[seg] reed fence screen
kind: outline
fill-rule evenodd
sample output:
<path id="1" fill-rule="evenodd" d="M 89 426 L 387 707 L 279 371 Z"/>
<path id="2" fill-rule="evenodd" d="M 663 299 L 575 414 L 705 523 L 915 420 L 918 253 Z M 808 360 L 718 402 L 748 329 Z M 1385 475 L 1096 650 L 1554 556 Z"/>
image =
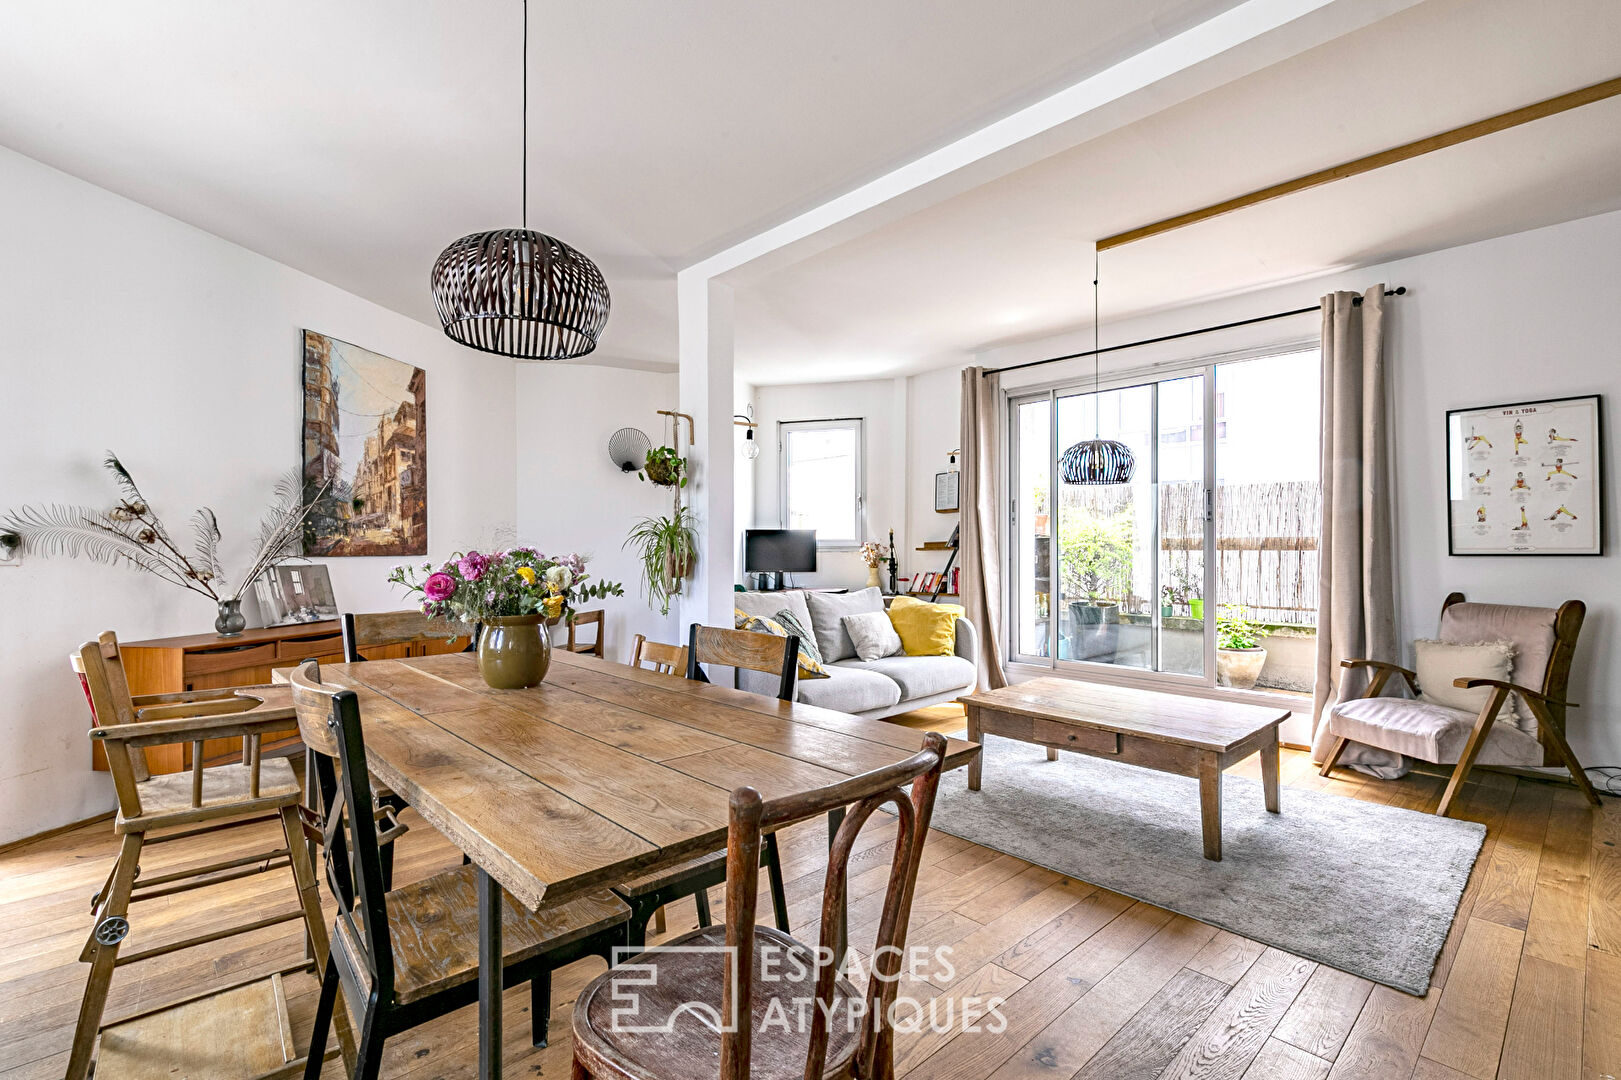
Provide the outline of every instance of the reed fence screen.
<path id="1" fill-rule="evenodd" d="M 1216 494 L 1216 592 L 1206 603 L 1243 606 L 1252 620 L 1312 628 L 1317 620 L 1321 491 L 1316 480 L 1219 485 Z M 1073 598 L 1092 594 L 1125 600 L 1127 610 L 1147 610 L 1154 585 L 1149 569 L 1134 557 L 1137 535 L 1152 524 L 1139 521 L 1135 486 L 1062 488 L 1059 538 L 1061 583 L 1064 595 Z M 1202 596 L 1204 489 L 1199 483 L 1166 483 L 1158 487 L 1160 586 L 1170 585 L 1177 590 L 1177 613 L 1186 612 L 1185 599 Z"/>

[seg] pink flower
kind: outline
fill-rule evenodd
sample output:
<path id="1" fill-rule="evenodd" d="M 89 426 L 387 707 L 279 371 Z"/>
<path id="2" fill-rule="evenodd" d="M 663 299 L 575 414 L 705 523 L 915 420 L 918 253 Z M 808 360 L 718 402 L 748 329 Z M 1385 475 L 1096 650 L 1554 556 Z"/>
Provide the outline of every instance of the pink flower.
<path id="1" fill-rule="evenodd" d="M 457 587 L 455 579 L 450 575 L 441 571 L 430 575 L 423 584 L 423 594 L 430 601 L 437 602 L 448 600 L 454 593 Z"/>
<path id="2" fill-rule="evenodd" d="M 490 565 L 491 558 L 474 551 L 468 553 L 461 558 L 457 565 L 463 576 L 470 582 L 478 582 Z"/>

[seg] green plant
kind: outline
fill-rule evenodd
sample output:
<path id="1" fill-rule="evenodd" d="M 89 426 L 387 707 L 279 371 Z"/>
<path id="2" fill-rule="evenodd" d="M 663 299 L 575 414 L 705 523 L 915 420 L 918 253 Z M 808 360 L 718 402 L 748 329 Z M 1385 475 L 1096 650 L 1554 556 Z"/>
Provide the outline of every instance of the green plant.
<path id="1" fill-rule="evenodd" d="M 1124 510 L 1106 518 L 1068 514 L 1061 515 L 1059 535 L 1060 577 L 1063 596 L 1070 597 L 1124 596 L 1129 591 L 1134 550 L 1135 524 L 1130 510 Z"/>
<path id="2" fill-rule="evenodd" d="M 680 593 L 682 581 L 691 573 L 696 559 L 697 535 L 687 508 L 677 506 L 670 517 L 658 516 L 643 519 L 634 526 L 623 546 L 635 549 L 641 562 L 643 587 L 649 600 L 649 606 L 658 610 L 661 615 L 668 615 L 671 600 Z"/>
<path id="3" fill-rule="evenodd" d="M 1246 608 L 1240 605 L 1223 605 L 1217 619 L 1217 644 L 1219 649 L 1246 650 L 1260 647 L 1260 641 L 1271 632 L 1263 625 L 1248 619 Z"/>
<path id="4" fill-rule="evenodd" d="M 687 482 L 686 469 L 687 461 L 672 448 L 667 446 L 648 449 L 643 470 L 638 472 L 638 479 L 649 480 L 660 486 L 685 488 Z"/>

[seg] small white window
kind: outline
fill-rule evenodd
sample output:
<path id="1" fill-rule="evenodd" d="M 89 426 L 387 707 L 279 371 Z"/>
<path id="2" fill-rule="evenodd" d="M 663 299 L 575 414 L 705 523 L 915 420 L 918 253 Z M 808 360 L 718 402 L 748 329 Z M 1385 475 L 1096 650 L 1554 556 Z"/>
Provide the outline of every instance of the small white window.
<path id="1" fill-rule="evenodd" d="M 834 420 L 782 422 L 779 426 L 783 527 L 790 529 L 814 529 L 821 548 L 858 547 L 863 537 L 864 475 L 862 458 L 863 422 L 859 418 Z"/>

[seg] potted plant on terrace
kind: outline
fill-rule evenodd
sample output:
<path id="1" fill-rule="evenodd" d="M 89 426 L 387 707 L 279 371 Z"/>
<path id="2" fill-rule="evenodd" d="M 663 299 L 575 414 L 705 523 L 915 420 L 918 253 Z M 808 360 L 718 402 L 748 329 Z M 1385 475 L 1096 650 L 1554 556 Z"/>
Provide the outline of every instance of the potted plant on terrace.
<path id="1" fill-rule="evenodd" d="M 398 565 L 387 580 L 421 596 L 421 609 L 426 615 L 480 625 L 478 666 L 487 684 L 499 690 L 538 686 L 548 672 L 551 650 L 549 638 L 539 624 L 548 619 L 573 620 L 575 603 L 624 594 L 621 584 L 603 581 L 588 583 L 584 557 L 574 554 L 547 557 L 532 548 L 522 547 L 489 555 L 475 551 L 455 554 L 436 570 L 426 561 L 419 570 L 427 576 L 417 581 L 418 568 Z"/>
<path id="2" fill-rule="evenodd" d="M 1246 607 L 1235 605 L 1224 605 L 1217 619 L 1217 685 L 1241 689 L 1254 688 L 1265 663 L 1266 651 L 1259 643 L 1269 632 L 1264 626 L 1248 619 Z"/>

